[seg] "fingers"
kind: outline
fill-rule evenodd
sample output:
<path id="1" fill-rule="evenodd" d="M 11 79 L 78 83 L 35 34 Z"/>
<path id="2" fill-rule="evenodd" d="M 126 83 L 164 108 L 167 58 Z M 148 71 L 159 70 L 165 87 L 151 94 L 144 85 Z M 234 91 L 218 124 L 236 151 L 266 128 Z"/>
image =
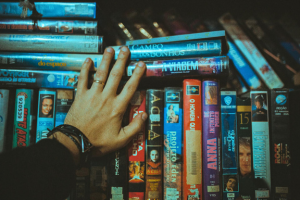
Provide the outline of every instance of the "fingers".
<path id="1" fill-rule="evenodd" d="M 143 131 L 144 123 L 148 116 L 147 113 L 143 112 L 136 116 L 131 123 L 127 126 L 121 129 L 119 134 L 118 137 L 118 141 L 120 145 L 121 146 L 123 147 L 124 146 L 138 133 L 142 131 Z"/>
<path id="2" fill-rule="evenodd" d="M 118 97 L 119 100 L 120 98 L 119 105 L 119 106 L 123 107 L 127 106 L 127 105 L 134 94 L 143 75 L 146 67 L 144 62 L 140 61 L 136 66 L 134 70 L 133 74 L 127 82 L 122 91 Z"/>
<path id="3" fill-rule="evenodd" d="M 121 48 L 118 58 L 110 73 L 107 83 L 104 90 L 105 93 L 116 94 L 117 89 L 119 85 L 121 79 L 123 75 L 126 63 L 127 60 L 130 53 L 129 48 L 125 46 Z"/>
<path id="4" fill-rule="evenodd" d="M 88 77 L 90 69 L 93 65 L 93 61 L 89 58 L 87 58 L 83 64 L 81 68 L 80 74 L 78 79 L 77 92 L 77 93 L 81 93 L 87 90 L 88 82 Z"/>
<path id="5" fill-rule="evenodd" d="M 94 77 L 94 81 L 91 88 L 93 90 L 98 90 L 102 91 L 107 78 L 108 73 L 110 64 L 112 59 L 113 59 L 114 54 L 114 50 L 110 47 L 107 47 L 103 55 L 103 57 L 101 63 L 98 68 L 97 67 L 96 73 Z"/>

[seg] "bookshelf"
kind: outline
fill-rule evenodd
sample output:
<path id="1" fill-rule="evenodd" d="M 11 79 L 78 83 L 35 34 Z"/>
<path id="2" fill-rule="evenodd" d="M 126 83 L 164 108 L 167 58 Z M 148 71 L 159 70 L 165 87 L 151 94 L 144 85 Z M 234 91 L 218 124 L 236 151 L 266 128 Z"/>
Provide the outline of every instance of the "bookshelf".
<path id="1" fill-rule="evenodd" d="M 138 11 L 142 11 L 146 8 L 151 7 L 160 15 L 166 10 L 172 7 L 179 11 L 180 15 L 185 17 L 186 21 L 197 16 L 206 17 L 219 16 L 228 10 L 236 14 L 236 16 L 242 15 L 245 9 L 248 13 L 263 12 L 271 12 L 279 15 L 280 13 L 289 12 L 299 25 L 300 21 L 296 4 L 291 1 L 283 2 L 272 2 L 272 4 L 260 1 L 242 2 L 237 3 L 230 1 L 224 1 L 216 0 L 208 2 L 199 2 L 190 0 L 185 2 L 179 1 L 168 1 L 160 2 L 156 0 L 154 1 L 147 1 L 143 3 L 137 0 L 129 1 L 123 1 L 119 0 L 117 1 L 97 1 L 97 20 L 99 24 L 98 31 L 98 35 L 103 35 L 104 37 L 105 46 L 117 45 L 110 31 L 114 30 L 110 22 L 110 16 L 116 12 L 123 12 L 134 9 Z M 299 86 L 291 87 L 295 90 L 292 94 L 291 111 L 291 116 L 295 117 L 290 121 L 291 125 L 291 136 L 292 174 L 291 194 L 296 194 L 299 187 L 300 177 L 298 171 L 300 164 L 297 158 L 300 153 L 300 151 L 297 147 L 300 139 L 300 127 L 297 125 L 300 118 L 300 105 L 297 100 L 298 96 L 300 98 L 299 92 L 300 88 Z M 165 87 L 181 87 L 182 85 L 183 77 L 171 78 L 167 77 L 163 79 L 150 77 L 142 80 L 139 86 L 139 89 L 145 89 L 152 88 L 161 89 Z M 221 79 L 221 86 L 226 87 L 227 81 L 226 79 Z M 7 143 L 11 143 L 12 139 L 11 137 L 7 137 Z M 9 107 L 14 107 L 14 102 L 10 101 Z M 13 113 L 9 113 L 8 118 L 13 119 Z M 72 0 L 74 1 L 67 0 L 67 2 L 82 2 L 78 0 Z M 37 2 L 42 2 L 44 1 L 38 0 Z M 34 92 L 38 92 L 36 88 Z M 114 34 L 118 34 L 115 31 Z M 6 148 L 10 149 L 11 147 Z M 13 94 L 11 96 L 12 99 Z"/>

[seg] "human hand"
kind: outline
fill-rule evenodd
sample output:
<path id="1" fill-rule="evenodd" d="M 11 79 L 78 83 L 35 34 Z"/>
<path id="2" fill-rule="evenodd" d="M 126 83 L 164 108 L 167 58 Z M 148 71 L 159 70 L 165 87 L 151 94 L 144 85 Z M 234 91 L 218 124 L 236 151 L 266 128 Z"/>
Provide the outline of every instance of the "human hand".
<path id="1" fill-rule="evenodd" d="M 68 113 L 64 123 L 74 126 L 84 133 L 94 147 L 92 149 L 92 156 L 100 156 L 118 149 L 125 146 L 132 138 L 136 134 L 141 131 L 144 123 L 147 118 L 147 113 L 141 113 L 135 117 L 129 125 L 122 128 L 121 123 L 128 104 L 134 93 L 145 70 L 145 64 L 140 61 L 136 67 L 133 74 L 127 82 L 120 94 L 117 95 L 117 89 L 121 80 L 130 51 L 127 47 L 123 47 L 118 56 L 118 58 L 111 71 L 107 80 L 107 77 L 111 61 L 114 57 L 114 50 L 109 47 L 104 52 L 102 61 L 96 72 L 94 79 L 101 82 L 94 82 L 89 90 L 88 87 L 88 75 L 93 63 L 91 59 L 87 59 L 82 66 L 79 78 L 76 97 Z M 104 86 L 105 81 L 106 85 Z"/>

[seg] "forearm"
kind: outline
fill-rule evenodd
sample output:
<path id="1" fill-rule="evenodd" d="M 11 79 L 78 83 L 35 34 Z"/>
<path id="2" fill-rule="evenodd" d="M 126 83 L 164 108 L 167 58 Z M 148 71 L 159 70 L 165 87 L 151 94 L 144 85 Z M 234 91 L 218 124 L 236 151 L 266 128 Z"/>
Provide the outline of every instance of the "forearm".
<path id="1" fill-rule="evenodd" d="M 7 196 L 13 199 L 21 199 L 25 197 L 29 199 L 51 199 L 51 200 L 64 198 L 68 196 L 75 181 L 75 165 L 70 152 L 67 148 L 54 139 L 45 139 L 29 147 L 18 148 L 4 154 L 0 154 L 0 158 L 1 162 L 0 167 L 0 193 L 1 197 Z"/>

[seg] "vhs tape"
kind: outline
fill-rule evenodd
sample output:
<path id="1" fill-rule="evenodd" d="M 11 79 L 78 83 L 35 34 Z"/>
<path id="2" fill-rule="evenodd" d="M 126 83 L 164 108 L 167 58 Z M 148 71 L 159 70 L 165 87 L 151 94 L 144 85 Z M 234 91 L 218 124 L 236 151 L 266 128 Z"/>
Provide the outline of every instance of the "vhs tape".
<path id="1" fill-rule="evenodd" d="M 164 171 L 163 169 L 164 175 L 163 187 L 164 189 L 164 199 L 178 200 L 182 199 L 182 166 L 182 158 L 182 149 L 183 137 L 182 139 L 183 131 L 183 99 L 182 88 L 170 87 L 166 87 L 164 90 L 165 94 L 164 101 L 164 155 Z"/>
<path id="2" fill-rule="evenodd" d="M 186 41 L 181 41 L 169 43 L 164 43 L 142 44 L 132 44 L 127 45 L 131 53 L 130 56 L 130 60 L 138 60 L 157 59 L 161 59 L 191 57 L 215 56 L 220 56 L 223 54 L 222 49 L 222 44 L 220 39 L 216 40 Z M 122 46 L 112 46 L 115 51 L 115 60 L 118 56 Z"/>
<path id="3" fill-rule="evenodd" d="M 56 101 L 56 95 L 57 95 L 55 90 L 43 89 L 39 89 L 38 108 L 37 124 L 36 137 L 36 142 L 37 142 L 43 139 L 47 138 L 47 136 L 48 132 L 54 128 L 55 119 Z"/>
<path id="4" fill-rule="evenodd" d="M 271 179 L 272 183 L 272 196 L 274 200 L 287 200 L 292 199 L 291 192 L 292 175 L 291 166 L 291 153 L 290 151 L 291 147 L 290 114 L 290 108 L 289 89 L 283 89 L 275 89 L 271 90 L 271 147 L 271 166 L 272 174 L 274 174 Z"/>
<path id="5" fill-rule="evenodd" d="M 250 93 L 247 97 L 237 97 L 237 131 L 238 139 L 237 143 L 239 148 L 238 147 L 239 157 L 239 172 L 238 170 L 239 178 L 239 189 L 240 197 L 245 200 L 249 200 L 254 199 L 254 183 L 253 162 L 252 143 L 251 108 L 251 104 Z"/>
<path id="6" fill-rule="evenodd" d="M 31 33 L 60 34 L 67 34 L 90 35 L 97 35 L 97 21 L 93 21 L 71 20 L 39 20 L 34 22 L 33 20 L 4 19 L 0 19 L 0 29 L 1 33 Z"/>
<path id="7" fill-rule="evenodd" d="M 93 61 L 96 68 L 100 65 L 103 56 L 96 54 L 74 54 L 52 53 L 34 53 L 12 52 L 0 52 L 0 68 L 7 69 L 12 69 L 35 70 L 53 70 L 62 71 L 60 70 L 69 71 L 80 71 L 83 63 L 84 63 L 85 59 L 89 57 Z"/>
<path id="8" fill-rule="evenodd" d="M 64 124 L 65 119 L 70 108 L 74 100 L 74 92 L 73 90 L 69 90 L 59 89 L 55 92 L 57 92 L 56 104 L 55 115 L 55 127 L 60 125 Z"/>
<path id="9" fill-rule="evenodd" d="M 69 71 L 54 71 L 32 70 L 20 70 L 0 69 L 0 86 L 7 86 L 11 87 L 14 86 L 18 86 L 34 88 L 55 88 L 72 89 L 77 86 L 79 74 L 79 72 Z"/>
<path id="10" fill-rule="evenodd" d="M 163 200 L 163 172 L 162 174 L 163 166 L 163 121 L 164 99 L 164 90 L 154 89 L 148 89 L 146 92 L 146 110 L 149 116 L 147 119 L 146 132 L 147 133 L 146 138 L 146 186 L 145 199 L 152 200 Z"/>
<path id="11" fill-rule="evenodd" d="M 14 118 L 13 139 L 12 148 L 21 147 L 25 147 L 30 145 L 30 142 L 31 136 L 30 136 L 32 112 L 33 108 L 32 109 L 33 103 L 33 96 L 34 90 L 30 89 L 16 89 Z"/>
<path id="12" fill-rule="evenodd" d="M 252 138 L 253 160 L 253 166 L 255 182 L 255 198 L 258 200 L 269 200 L 271 197 L 271 171 L 270 148 L 269 121 L 269 112 L 268 91 L 255 91 L 250 91 L 251 98 L 252 132 Z"/>
<path id="13" fill-rule="evenodd" d="M 231 15 L 230 13 L 225 14 L 219 18 L 219 21 L 225 29 L 236 45 L 252 65 L 255 71 L 261 78 L 270 89 L 275 88 L 280 88 L 284 86 L 284 84 L 283 83 L 275 72 L 259 51 L 254 44 L 248 37 L 240 27 L 237 22 Z"/>
<path id="14" fill-rule="evenodd" d="M 10 91 L 7 89 L 0 89 L 0 153 L 4 151 L 5 149 L 5 143 L 7 131 L 6 129 L 8 121 L 8 117 L 9 101 L 9 95 Z"/>
<path id="15" fill-rule="evenodd" d="M 236 125 L 236 99 L 237 93 L 233 90 L 221 90 L 221 113 L 222 151 L 222 166 L 223 194 L 223 200 L 235 200 L 239 195 L 239 187 L 238 166 L 238 156 L 237 158 L 238 147 Z"/>
<path id="16" fill-rule="evenodd" d="M 143 130 L 132 139 L 128 146 L 128 180 L 127 178 L 128 184 L 128 194 L 129 200 L 144 200 L 145 194 L 145 150 L 146 144 L 145 146 L 145 141 L 146 131 L 144 126 Z M 146 90 L 136 91 L 133 97 L 130 102 L 130 108 L 129 119 L 130 123 L 139 113 L 145 112 L 146 106 Z"/>
<path id="17" fill-rule="evenodd" d="M 202 191 L 202 151 L 203 144 L 202 141 L 202 114 L 201 91 L 201 81 L 196 79 L 185 79 L 183 82 L 183 102 L 184 116 L 183 149 L 183 176 L 182 180 L 183 184 L 183 195 L 182 199 L 191 200 L 203 200 Z"/>
<path id="18" fill-rule="evenodd" d="M 172 60 L 163 60 L 149 61 L 145 61 L 146 66 L 147 64 L 147 69 L 145 73 L 145 77 L 155 76 L 159 77 L 168 76 L 194 76 L 192 75 L 201 76 L 227 76 L 229 72 L 229 61 L 227 56 L 220 56 L 218 57 L 209 57 L 195 58 L 191 58 Z M 127 68 L 127 76 L 131 76 L 138 62 L 131 62 Z"/>
<path id="19" fill-rule="evenodd" d="M 33 6 L 33 4 L 30 5 L 41 15 L 42 18 L 85 18 L 96 19 L 96 2 L 39 2 L 35 2 Z M 33 11 L 29 9 L 24 13 L 23 11 L 23 7 L 22 3 L 18 2 L 0 2 L 0 17 L 13 17 L 20 18 L 21 16 L 24 18 L 28 18 L 33 15 Z"/>
<path id="20" fill-rule="evenodd" d="M 0 34 L 0 44 L 1 42 L 0 51 L 12 51 L 23 52 L 21 51 L 30 52 L 50 52 L 71 53 L 103 53 L 103 45 L 102 36 L 90 35 L 56 35 L 34 34 Z"/>
<path id="21" fill-rule="evenodd" d="M 221 184 L 220 180 L 221 176 L 220 171 L 221 164 L 220 155 L 220 120 L 220 94 L 219 90 L 220 86 L 219 82 L 214 80 L 204 80 L 202 83 L 202 100 L 203 118 L 202 116 L 203 122 L 203 195 L 204 199 L 210 199 L 217 200 L 221 199 Z"/>

